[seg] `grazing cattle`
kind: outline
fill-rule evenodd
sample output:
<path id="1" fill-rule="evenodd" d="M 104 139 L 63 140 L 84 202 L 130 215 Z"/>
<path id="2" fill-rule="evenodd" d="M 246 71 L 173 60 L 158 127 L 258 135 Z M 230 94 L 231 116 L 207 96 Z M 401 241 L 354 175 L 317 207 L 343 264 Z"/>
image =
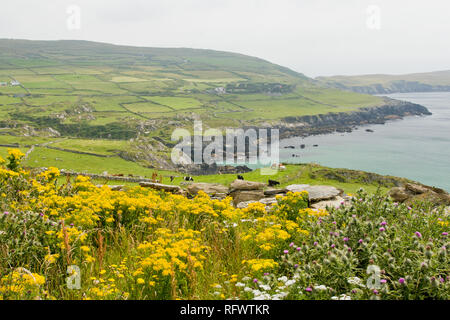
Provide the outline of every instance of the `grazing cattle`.
<path id="1" fill-rule="evenodd" d="M 241 175 L 237 175 L 237 179 L 242 180 L 244 180 L 244 177 Z"/>
<path id="2" fill-rule="evenodd" d="M 270 180 L 270 178 L 268 181 L 268 185 L 271 187 L 278 185 L 280 185 L 280 182 L 274 180 Z"/>
<path id="3" fill-rule="evenodd" d="M 186 181 L 194 181 L 194 179 L 193 178 L 189 176 L 185 176 L 184 179 Z"/>

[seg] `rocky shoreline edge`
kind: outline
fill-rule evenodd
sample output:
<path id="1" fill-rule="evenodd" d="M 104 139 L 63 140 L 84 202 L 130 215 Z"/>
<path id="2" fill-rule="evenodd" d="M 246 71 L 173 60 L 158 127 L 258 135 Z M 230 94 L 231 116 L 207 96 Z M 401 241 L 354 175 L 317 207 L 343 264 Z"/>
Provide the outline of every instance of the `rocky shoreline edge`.
<path id="1" fill-rule="evenodd" d="M 433 114 L 425 107 L 411 102 L 398 100 L 385 97 L 385 104 L 380 106 L 363 108 L 349 112 L 331 113 L 305 116 L 284 118 L 281 124 L 274 127 L 280 130 L 280 139 L 292 138 L 297 136 L 304 137 L 321 134 L 328 134 L 336 132 L 350 132 L 354 129 L 359 126 L 371 124 L 384 124 L 390 120 L 402 119 L 408 116 L 424 116 Z"/>

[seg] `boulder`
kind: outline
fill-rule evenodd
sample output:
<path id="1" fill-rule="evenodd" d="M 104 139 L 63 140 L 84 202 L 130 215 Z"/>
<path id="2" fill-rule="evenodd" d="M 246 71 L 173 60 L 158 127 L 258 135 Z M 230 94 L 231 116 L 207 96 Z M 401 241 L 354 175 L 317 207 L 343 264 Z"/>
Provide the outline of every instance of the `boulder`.
<path id="1" fill-rule="evenodd" d="M 215 196 L 221 198 L 225 198 L 228 192 L 228 188 L 225 186 L 221 184 L 207 183 L 192 183 L 187 186 L 187 191 L 189 195 L 193 196 L 197 195 L 199 191 L 202 191 L 206 193 L 211 196 Z"/>
<path id="2" fill-rule="evenodd" d="M 112 191 L 122 191 L 124 189 L 124 185 L 108 185 L 108 187 L 110 187 Z"/>
<path id="3" fill-rule="evenodd" d="M 424 202 L 429 202 L 436 206 L 444 205 L 446 206 L 450 205 L 450 196 L 447 194 L 440 194 L 430 190 L 427 192 L 412 196 L 405 200 L 404 203 L 408 205 L 414 205 L 415 203 Z"/>
<path id="4" fill-rule="evenodd" d="M 316 209 L 327 209 L 327 207 L 332 208 L 337 208 L 341 206 L 342 205 L 346 206 L 350 204 L 350 199 L 343 198 L 343 197 L 338 196 L 334 198 L 334 199 L 322 201 L 315 203 L 311 205 L 311 208 Z"/>
<path id="5" fill-rule="evenodd" d="M 259 182 L 250 181 L 237 179 L 231 183 L 230 188 L 232 190 L 262 190 L 266 185 L 266 184 Z"/>
<path id="6" fill-rule="evenodd" d="M 108 187 L 113 191 L 123 191 L 124 187 L 124 185 L 106 185 Z M 97 185 L 98 188 L 102 188 L 104 185 Z"/>
<path id="7" fill-rule="evenodd" d="M 248 207 L 248 205 L 252 203 L 256 203 L 258 201 L 251 200 L 249 201 L 244 201 L 237 204 L 236 207 L 237 208 L 243 209 Z"/>
<path id="8" fill-rule="evenodd" d="M 343 191 L 332 186 L 318 185 L 314 186 L 306 185 L 290 185 L 285 188 L 292 192 L 298 192 L 307 191 L 309 195 L 309 199 L 312 203 L 315 202 L 332 199 L 343 194 Z"/>
<path id="9" fill-rule="evenodd" d="M 421 194 L 426 192 L 430 190 L 424 186 L 423 186 L 416 184 L 406 183 L 404 187 L 404 189 L 408 192 L 410 192 L 416 194 Z"/>
<path id="10" fill-rule="evenodd" d="M 181 187 L 173 185 L 167 185 L 158 183 L 148 182 L 142 182 L 141 181 L 140 186 L 146 188 L 151 188 L 157 190 L 162 190 L 166 192 L 170 192 L 176 194 L 184 194 L 184 191 Z"/>
<path id="11" fill-rule="evenodd" d="M 388 194 L 392 199 L 393 201 L 398 202 L 402 202 L 409 198 L 410 196 L 411 195 L 407 192 L 406 192 L 404 188 L 399 187 L 395 187 L 391 189 L 390 189 L 388 193 Z"/>
<path id="12" fill-rule="evenodd" d="M 412 205 L 415 203 L 424 202 L 428 202 L 435 206 L 446 205 L 450 205 L 450 196 L 445 190 L 438 188 L 423 185 L 419 184 L 410 183 L 406 183 L 403 187 L 395 187 L 389 190 L 388 195 L 395 201 L 404 203 L 408 205 Z"/>
<path id="13" fill-rule="evenodd" d="M 264 198 L 258 201 L 253 200 L 245 201 L 241 202 L 236 205 L 237 208 L 242 208 L 240 209 L 246 208 L 252 203 L 257 203 L 257 202 L 261 203 L 265 205 L 265 209 L 266 211 L 270 211 L 272 209 L 272 205 L 277 202 L 276 198 Z"/>
<path id="14" fill-rule="evenodd" d="M 294 185 L 290 185 L 285 188 L 287 191 L 294 192 L 300 192 L 304 190 L 306 189 L 304 188 L 311 186 L 307 184 L 292 184 Z"/>
<path id="15" fill-rule="evenodd" d="M 277 201 L 275 197 L 272 197 L 268 198 L 264 198 L 258 201 L 261 203 L 267 205 L 273 205 L 271 204 L 277 203 Z"/>
<path id="16" fill-rule="evenodd" d="M 233 203 L 236 205 L 240 203 L 240 202 L 253 201 L 259 201 L 259 200 L 264 198 L 264 194 L 262 190 L 236 190 L 230 193 L 230 194 L 233 199 Z"/>
<path id="17" fill-rule="evenodd" d="M 264 193 L 265 196 L 271 196 L 279 194 L 284 194 L 288 192 L 288 190 L 286 189 L 277 189 L 269 188 L 265 190 Z"/>

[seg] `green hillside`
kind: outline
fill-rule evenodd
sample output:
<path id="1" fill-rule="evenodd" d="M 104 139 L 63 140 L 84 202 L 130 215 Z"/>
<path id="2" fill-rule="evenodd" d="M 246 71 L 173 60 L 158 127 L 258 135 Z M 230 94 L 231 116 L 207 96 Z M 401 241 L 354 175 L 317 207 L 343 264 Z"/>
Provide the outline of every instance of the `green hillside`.
<path id="1" fill-rule="evenodd" d="M 108 153 L 112 156 L 122 155 L 126 160 L 137 159 L 140 164 L 148 166 L 161 166 L 160 158 L 167 158 L 171 133 L 175 127 L 191 128 L 193 119 L 201 118 L 206 126 L 218 128 L 265 124 L 274 125 L 286 117 L 343 112 L 383 104 L 382 98 L 322 87 L 315 81 L 289 69 L 261 59 L 240 54 L 207 50 L 179 48 L 150 48 L 123 46 L 83 41 L 35 41 L 2 39 L 0 43 L 0 99 L 0 145 L 18 145 L 23 148 L 38 144 L 42 147 L 54 147 L 78 151 Z M 142 157 L 141 145 L 147 145 L 152 151 L 152 156 Z M 62 158 L 55 155 L 59 151 L 51 150 L 52 159 Z"/>

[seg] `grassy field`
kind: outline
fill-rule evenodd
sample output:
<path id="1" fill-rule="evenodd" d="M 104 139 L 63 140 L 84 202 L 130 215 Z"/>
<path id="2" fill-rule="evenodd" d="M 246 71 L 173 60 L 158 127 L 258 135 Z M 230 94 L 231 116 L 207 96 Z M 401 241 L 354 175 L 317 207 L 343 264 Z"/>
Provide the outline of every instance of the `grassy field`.
<path id="1" fill-rule="evenodd" d="M 36 126 L 43 126 L 42 117 L 55 118 L 72 123 L 81 121 L 93 126 L 123 121 L 124 113 L 130 113 L 135 122 L 143 121 L 147 118 L 165 120 L 184 116 L 194 112 L 207 121 L 218 119 L 225 125 L 239 119 L 250 123 L 266 119 L 279 119 L 284 117 L 333 112 L 348 111 L 352 109 L 382 103 L 379 98 L 346 93 L 317 86 L 312 80 L 300 74 L 260 59 L 236 54 L 206 50 L 139 48 L 114 46 L 87 42 L 38 42 L 11 40 L 1 40 L 0 81 L 18 80 L 22 86 L 0 88 L 0 104 L 6 113 L 26 113 L 30 116 L 28 122 Z M 244 89 L 232 94 L 218 95 L 213 89 L 226 86 L 236 87 L 242 85 Z M 295 88 L 273 96 L 272 88 L 285 85 Z M 31 111 L 23 106 L 42 108 Z M 104 112 L 111 112 L 111 117 L 105 118 Z M 38 49 L 40 57 L 36 58 L 33 54 Z M 27 96 L 13 97 L 21 93 Z M 136 118 L 137 113 L 144 116 Z"/>
<path id="2" fill-rule="evenodd" d="M 149 165 L 159 167 L 158 155 L 166 158 L 169 153 L 157 146 L 161 141 L 169 146 L 171 134 L 176 127 L 183 127 L 192 131 L 193 119 L 202 119 L 207 127 L 216 128 L 251 126 L 282 121 L 284 117 L 324 114 L 331 112 L 349 112 L 359 108 L 383 104 L 382 98 L 322 87 L 315 81 L 299 73 L 257 58 L 231 53 L 206 50 L 142 48 L 126 47 L 82 41 L 60 41 L 48 42 L 12 40 L 0 40 L 0 82 L 20 81 L 20 86 L 0 86 L 0 144 L 18 144 L 22 147 L 45 144 L 68 151 L 96 153 L 113 157 L 109 158 L 94 158 L 69 152 L 53 150 L 41 146 L 33 151 L 26 163 L 31 166 L 54 166 L 70 168 L 79 171 L 89 170 L 97 172 L 110 171 L 132 171 L 143 172 L 142 161 L 138 164 L 118 158 L 117 153 L 137 155 Z M 152 160 L 145 159 L 130 141 L 139 137 L 156 147 Z"/>

